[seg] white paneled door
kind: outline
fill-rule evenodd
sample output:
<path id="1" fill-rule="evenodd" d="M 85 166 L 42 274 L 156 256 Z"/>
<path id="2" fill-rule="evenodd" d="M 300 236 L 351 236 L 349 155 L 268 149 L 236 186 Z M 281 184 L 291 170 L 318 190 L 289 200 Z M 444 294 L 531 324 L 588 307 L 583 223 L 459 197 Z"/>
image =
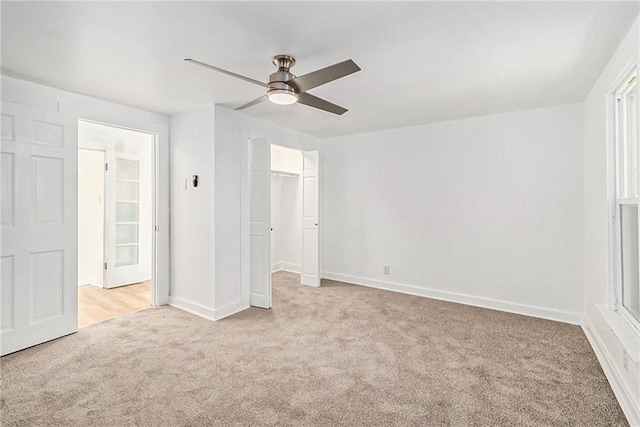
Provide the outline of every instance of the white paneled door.
<path id="1" fill-rule="evenodd" d="M 272 303 L 271 292 L 270 253 L 270 185 L 271 181 L 270 164 L 270 144 L 266 138 L 251 138 L 249 142 L 248 158 L 249 164 L 249 209 L 250 281 L 250 305 L 263 308 L 271 308 Z"/>
<path id="2" fill-rule="evenodd" d="M 318 212 L 319 198 L 318 193 L 319 155 L 318 151 L 307 151 L 303 153 L 303 249 L 301 283 L 307 285 L 316 286 L 320 286 L 319 269 L 319 243 L 318 220 Z"/>
<path id="3" fill-rule="evenodd" d="M 2 356 L 77 331 L 77 119 L 62 114 L 8 102 L 2 102 L 1 150 L 1 240 L 0 251 L 1 307 L 0 341 Z"/>

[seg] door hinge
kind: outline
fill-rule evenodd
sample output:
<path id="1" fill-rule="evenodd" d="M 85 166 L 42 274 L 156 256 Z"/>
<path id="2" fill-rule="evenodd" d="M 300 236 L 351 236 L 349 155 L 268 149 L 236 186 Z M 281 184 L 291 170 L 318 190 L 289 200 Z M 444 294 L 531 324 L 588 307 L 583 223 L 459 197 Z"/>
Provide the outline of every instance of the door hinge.
<path id="1" fill-rule="evenodd" d="M 108 171 L 108 163 L 105 163 L 105 171 Z"/>
<path id="2" fill-rule="evenodd" d="M 156 232 L 159 232 L 159 226 L 157 225 L 154 227 Z"/>
<path id="3" fill-rule="evenodd" d="M 107 264 L 105 261 L 104 266 L 104 270 L 107 270 Z"/>

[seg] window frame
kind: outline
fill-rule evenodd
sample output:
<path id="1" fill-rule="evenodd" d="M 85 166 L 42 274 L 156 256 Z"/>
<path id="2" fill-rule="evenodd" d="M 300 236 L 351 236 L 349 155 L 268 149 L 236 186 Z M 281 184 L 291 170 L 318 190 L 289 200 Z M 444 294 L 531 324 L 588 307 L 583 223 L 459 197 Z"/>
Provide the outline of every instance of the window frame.
<path id="1" fill-rule="evenodd" d="M 632 65 L 627 67 L 612 92 L 613 110 L 613 149 L 615 173 L 613 193 L 613 224 L 614 228 L 612 250 L 614 264 L 613 279 L 614 287 L 612 307 L 625 321 L 633 327 L 636 334 L 640 334 L 640 318 L 636 318 L 623 304 L 624 298 L 623 291 L 622 222 L 621 214 L 623 205 L 631 205 L 640 208 L 638 194 L 640 187 L 640 180 L 638 170 L 640 163 L 640 145 L 638 128 L 640 121 L 638 117 L 638 67 L 635 61 Z M 634 122 L 628 124 L 628 107 L 625 101 L 625 96 L 636 90 L 636 106 Z M 631 124 L 635 126 L 636 146 L 631 148 L 628 143 Z M 629 150 L 633 150 L 632 155 L 629 155 Z M 640 234 L 640 223 L 638 229 Z"/>

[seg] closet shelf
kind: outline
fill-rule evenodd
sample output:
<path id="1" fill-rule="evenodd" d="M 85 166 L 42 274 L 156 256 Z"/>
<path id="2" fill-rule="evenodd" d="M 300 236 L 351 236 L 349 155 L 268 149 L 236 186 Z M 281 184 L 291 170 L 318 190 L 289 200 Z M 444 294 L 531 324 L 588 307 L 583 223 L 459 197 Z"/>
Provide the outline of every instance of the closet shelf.
<path id="1" fill-rule="evenodd" d="M 287 177 L 297 177 L 301 174 L 297 173 L 287 172 L 285 171 L 271 170 L 271 175 Z"/>

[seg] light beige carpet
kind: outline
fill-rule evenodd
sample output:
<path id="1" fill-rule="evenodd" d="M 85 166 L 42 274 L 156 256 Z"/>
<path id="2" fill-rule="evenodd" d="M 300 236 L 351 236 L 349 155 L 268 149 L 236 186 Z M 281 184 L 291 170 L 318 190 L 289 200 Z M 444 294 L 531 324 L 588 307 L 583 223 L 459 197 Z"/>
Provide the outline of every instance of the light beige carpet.
<path id="1" fill-rule="evenodd" d="M 517 315 L 326 281 L 320 289 L 296 285 L 297 276 L 279 272 L 274 279 L 274 309 L 251 309 L 215 323 L 169 307 L 146 310 L 80 330 L 76 334 L 2 358 L 2 425 L 121 426 L 335 425 L 514 426 L 623 426 L 627 423 L 580 327 Z"/>

